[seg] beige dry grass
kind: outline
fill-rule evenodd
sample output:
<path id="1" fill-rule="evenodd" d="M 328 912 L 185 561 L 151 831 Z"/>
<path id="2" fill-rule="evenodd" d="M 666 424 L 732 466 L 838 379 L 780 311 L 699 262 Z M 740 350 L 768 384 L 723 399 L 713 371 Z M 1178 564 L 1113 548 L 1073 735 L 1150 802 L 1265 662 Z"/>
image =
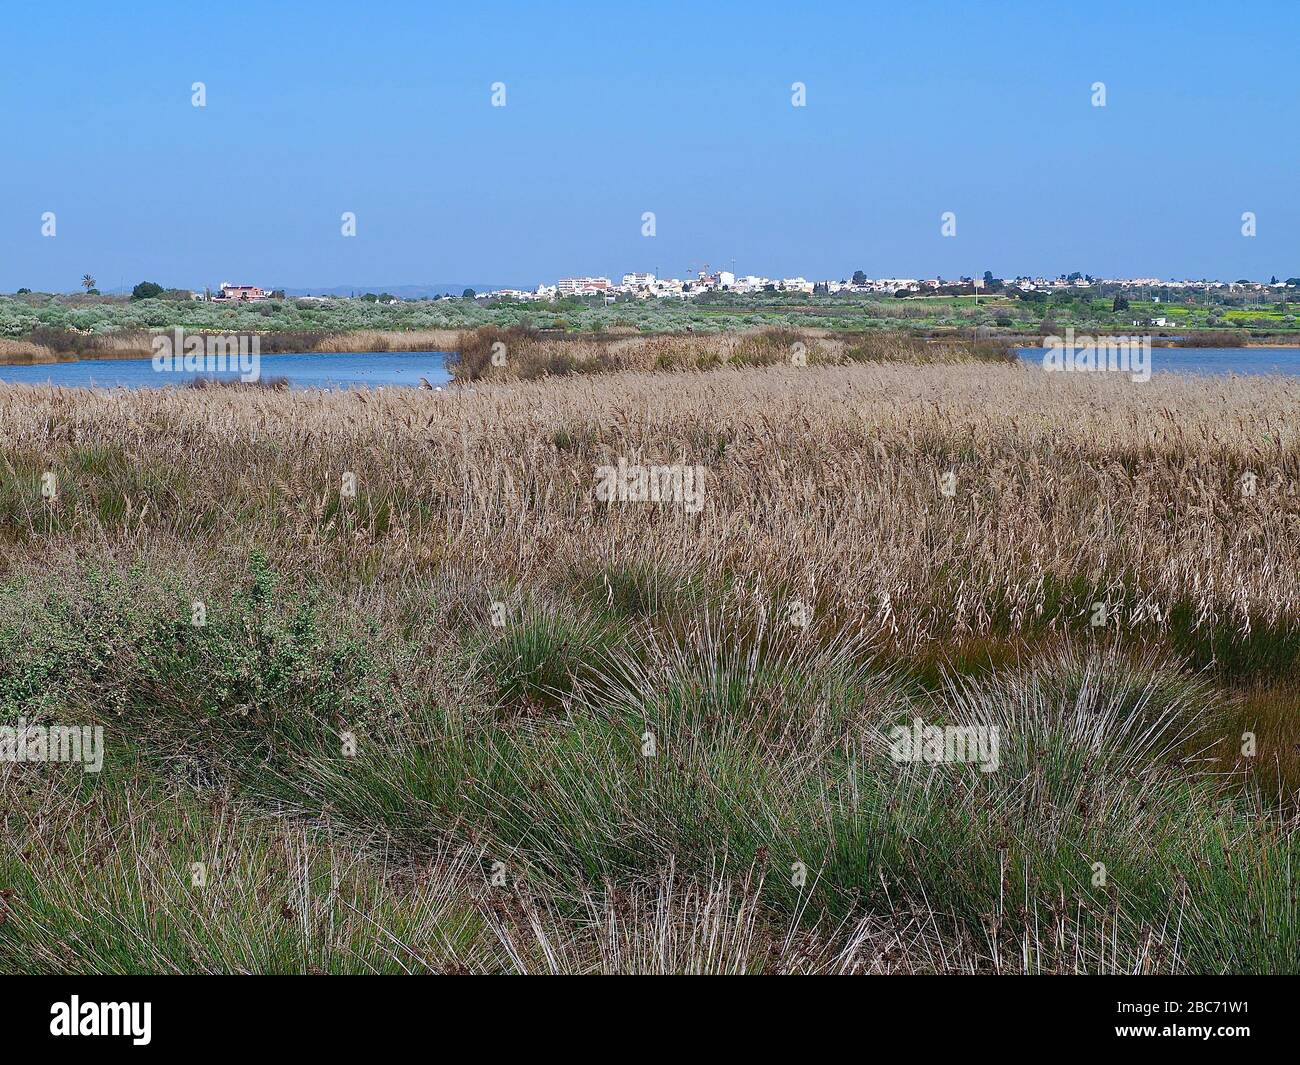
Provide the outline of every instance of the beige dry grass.
<path id="1" fill-rule="evenodd" d="M 485 327 L 461 333 L 451 349 L 459 354 L 450 364 L 455 379 L 461 382 L 527 380 L 581 373 L 676 371 L 705 371 L 722 367 L 837 365 L 860 362 L 902 362 L 916 365 L 979 362 L 1015 363 L 1016 357 L 1007 343 L 955 336 L 932 340 L 897 332 L 836 333 L 826 330 L 774 328 L 710 334 L 547 336 L 526 330 Z"/>
<path id="2" fill-rule="evenodd" d="M 54 353 L 47 347 L 27 341 L 0 338 L 0 362 L 18 364 L 51 362 L 56 360 Z"/>
<path id="3" fill-rule="evenodd" d="M 1186 629 L 1261 633 L 1299 618 L 1300 436 L 1293 422 L 1300 384 L 1278 379 L 1160 377 L 1144 385 L 1111 376 L 1050 376 L 1019 367 L 886 365 L 585 377 L 430 393 L 212 395 L 190 392 L 91 393 L 47 388 L 0 388 L 0 420 L 8 469 L 1 498 L 8 538 L 200 538 L 213 528 L 238 528 L 243 538 L 320 569 L 404 572 L 456 562 L 522 582 L 543 583 L 561 573 L 639 562 L 801 598 L 830 626 L 888 630 L 911 652 L 934 640 L 1085 625 L 1096 600 L 1122 607 L 1109 624 L 1158 634 L 1177 611 Z M 701 464 L 708 491 L 702 514 L 651 504 L 605 505 L 593 497 L 594 468 L 623 457 L 629 462 Z M 35 489 L 45 468 L 60 473 L 62 500 L 51 509 Z M 343 472 L 357 475 L 359 500 L 339 507 Z M 953 497 L 941 494 L 941 478 L 956 475 Z"/>
<path id="4" fill-rule="evenodd" d="M 456 330 L 432 329 L 407 331 L 362 330 L 331 334 L 274 332 L 262 335 L 263 351 L 376 352 L 401 351 L 454 351 L 460 335 Z M 147 332 L 130 331 L 100 335 L 93 338 L 93 346 L 84 350 L 36 344 L 29 341 L 0 339 L 0 363 L 21 364 L 79 359 L 135 359 L 152 357 L 151 336 Z"/>
<path id="5" fill-rule="evenodd" d="M 459 333 L 455 330 L 443 329 L 427 329 L 406 331 L 388 330 L 360 330 L 330 335 L 316 343 L 311 350 L 323 352 L 441 351 L 454 351 Z"/>

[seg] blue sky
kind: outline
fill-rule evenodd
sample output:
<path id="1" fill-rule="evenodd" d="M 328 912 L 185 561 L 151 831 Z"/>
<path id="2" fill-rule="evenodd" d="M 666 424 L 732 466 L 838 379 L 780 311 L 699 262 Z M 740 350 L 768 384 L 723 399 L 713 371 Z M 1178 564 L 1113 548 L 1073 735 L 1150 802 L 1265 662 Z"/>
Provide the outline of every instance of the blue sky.
<path id="1" fill-rule="evenodd" d="M 87 271 L 106 289 L 146 279 L 195 288 L 225 280 L 294 287 L 463 281 L 528 284 L 569 274 L 650 270 L 673 276 L 706 262 L 743 273 L 838 278 L 860 268 L 873 276 L 1088 272 L 1096 275 L 1258 277 L 1300 275 L 1300 88 L 1294 62 L 1300 6 L 1291 0 L 1228 8 L 1216 3 L 676 3 L 590 5 L 387 3 L 166 4 L 135 0 L 130 4 L 15 4 L 6 11 L 0 82 L 0 289 L 72 290 Z M 957 214 L 957 236 L 940 237 L 940 214 Z M 342 212 L 356 212 L 357 237 L 340 236 Z M 1257 214 L 1257 237 L 1241 236 L 1242 212 Z M 40 236 L 44 211 L 56 212 L 57 237 Z M 206 83 L 207 107 L 191 106 L 192 82 Z M 807 106 L 791 107 L 791 83 L 806 84 Z M 491 84 L 505 82 L 507 106 L 491 107 Z M 641 236 L 642 212 L 656 213 L 656 237 Z M 1107 107 L 1091 106 L 1093 82 L 1105 82 Z"/>

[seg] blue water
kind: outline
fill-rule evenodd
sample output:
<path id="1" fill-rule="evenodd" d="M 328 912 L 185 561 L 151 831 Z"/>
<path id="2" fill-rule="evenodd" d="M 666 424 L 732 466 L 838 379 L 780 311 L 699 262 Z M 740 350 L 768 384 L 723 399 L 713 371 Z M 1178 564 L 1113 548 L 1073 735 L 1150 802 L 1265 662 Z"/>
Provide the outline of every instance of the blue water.
<path id="1" fill-rule="evenodd" d="M 1300 375 L 1300 348 L 1153 348 L 1151 352 L 1151 368 L 1153 372 L 1171 371 L 1198 374 L 1269 374 Z M 1043 347 L 1016 349 L 1023 360 L 1042 366 Z"/>
<path id="2" fill-rule="evenodd" d="M 446 352 L 406 352 L 398 353 L 310 353 L 263 355 L 260 359 L 261 379 L 286 378 L 292 388 L 419 387 L 421 376 L 434 386 L 445 386 L 451 380 L 446 368 Z M 54 385 L 70 387 L 100 387 L 153 388 L 182 385 L 198 376 L 237 381 L 239 372 L 203 373 L 162 372 L 155 370 L 151 359 L 92 360 L 28 366 L 0 365 L 0 382 Z"/>
<path id="3" fill-rule="evenodd" d="M 445 352 L 406 352 L 398 353 L 304 353 L 261 356 L 261 378 L 286 378 L 292 388 L 332 388 L 419 387 L 421 376 L 436 387 L 449 384 Z M 155 371 L 151 359 L 92 360 L 40 365 L 0 365 L 0 382 L 61 385 L 67 387 L 137 388 L 179 386 L 198 376 L 238 379 L 238 372 L 203 374 Z M 1153 348 L 1151 354 L 1153 372 L 1171 371 L 1204 374 L 1238 373 L 1300 375 L 1300 349 L 1278 348 L 1229 349 L 1225 348 L 1186 349 Z M 1019 348 L 1018 353 L 1025 362 L 1041 365 L 1044 348 Z"/>

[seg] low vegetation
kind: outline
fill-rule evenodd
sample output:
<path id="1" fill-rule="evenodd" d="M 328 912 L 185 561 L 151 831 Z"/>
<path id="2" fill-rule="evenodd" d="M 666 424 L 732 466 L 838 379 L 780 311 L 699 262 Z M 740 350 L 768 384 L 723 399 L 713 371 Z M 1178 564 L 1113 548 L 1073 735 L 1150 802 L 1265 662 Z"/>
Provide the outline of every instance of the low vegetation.
<path id="1" fill-rule="evenodd" d="M 483 328 L 602 339 L 637 336 L 762 334 L 773 331 L 852 336 L 893 332 L 943 340 L 976 334 L 998 336 L 1033 345 L 1044 335 L 1072 328 L 1079 334 L 1150 332 L 1156 344 L 1223 346 L 1297 343 L 1300 333 L 1289 288 L 1275 294 L 1163 290 L 1161 297 L 1122 299 L 1086 289 L 1016 294 L 1003 291 L 980 297 L 950 295 L 891 297 L 884 294 L 712 293 L 690 300 L 586 297 L 549 301 L 478 298 L 390 300 L 375 298 L 275 298 L 262 301 L 202 302 L 154 283 L 143 283 L 132 296 L 31 293 L 0 297 L 0 360 L 15 361 L 6 344 L 13 342 L 39 347 L 38 359 L 149 355 L 149 335 L 178 328 L 199 333 L 263 335 L 263 350 L 378 351 L 451 350 L 457 334 Z M 268 347 L 278 335 L 287 346 Z"/>
<path id="2" fill-rule="evenodd" d="M 222 387 L 113 393 L 0 386 L 0 720 L 104 726 L 105 767 L 0 763 L 0 970 L 44 972 L 1292 972 L 1300 970 L 1300 907 L 1294 890 L 1300 641 L 1299 382 L 1291 379 L 1041 375 L 963 340 L 942 363 L 915 342 L 763 332 L 732 338 L 714 363 L 693 337 L 585 340 L 565 373 L 550 337 L 524 332 L 471 335 L 461 349 L 467 388 L 347 394 Z M 890 729 L 914 722 L 1000 729 L 999 766 L 897 762 Z M 703 467 L 703 507 L 597 499 L 596 469 L 619 462 Z"/>

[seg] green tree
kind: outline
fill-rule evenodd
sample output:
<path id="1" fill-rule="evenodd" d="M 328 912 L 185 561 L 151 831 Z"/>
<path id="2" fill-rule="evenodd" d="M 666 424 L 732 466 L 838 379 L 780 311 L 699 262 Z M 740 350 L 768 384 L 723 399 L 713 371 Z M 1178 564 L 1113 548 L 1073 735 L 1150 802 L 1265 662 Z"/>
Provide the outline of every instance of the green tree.
<path id="1" fill-rule="evenodd" d="M 162 295 L 165 290 L 160 284 L 154 282 L 146 281 L 137 284 L 132 291 L 131 299 L 136 300 L 156 298 Z"/>

